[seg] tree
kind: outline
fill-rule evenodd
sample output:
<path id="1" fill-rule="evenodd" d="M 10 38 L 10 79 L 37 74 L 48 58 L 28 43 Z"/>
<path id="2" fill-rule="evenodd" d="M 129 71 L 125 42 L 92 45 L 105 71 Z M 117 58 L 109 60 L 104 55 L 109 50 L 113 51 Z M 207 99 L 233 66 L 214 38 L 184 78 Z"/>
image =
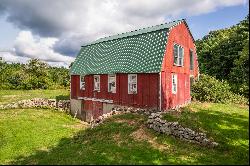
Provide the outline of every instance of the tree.
<path id="1" fill-rule="evenodd" d="M 196 41 L 197 51 L 200 67 L 201 73 L 207 74 L 215 77 L 221 80 L 227 80 L 230 84 L 232 86 L 232 90 L 237 93 L 243 94 L 248 97 L 248 82 L 249 65 L 248 61 L 249 53 L 248 45 L 249 41 L 249 15 L 245 19 L 238 24 L 229 28 L 208 32 L 210 33 L 199 40 Z"/>

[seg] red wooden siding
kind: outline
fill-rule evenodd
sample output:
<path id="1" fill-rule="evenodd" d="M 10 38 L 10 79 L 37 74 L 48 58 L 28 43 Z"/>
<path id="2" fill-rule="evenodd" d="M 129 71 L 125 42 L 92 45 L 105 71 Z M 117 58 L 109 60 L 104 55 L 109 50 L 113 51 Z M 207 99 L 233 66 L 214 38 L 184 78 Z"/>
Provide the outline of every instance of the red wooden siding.
<path id="1" fill-rule="evenodd" d="M 108 92 L 108 75 L 103 73 L 100 77 L 100 92 L 93 91 L 93 75 L 89 75 L 85 76 L 85 90 L 80 90 L 80 79 L 78 75 L 71 75 L 71 98 L 77 99 L 79 97 L 97 98 L 98 99 L 113 100 L 114 104 L 137 107 L 146 108 L 157 108 L 159 100 L 159 74 L 137 74 L 137 94 L 128 94 L 128 74 L 116 74 L 116 93 Z"/>
<path id="2" fill-rule="evenodd" d="M 184 103 L 191 99 L 190 92 L 190 78 L 189 80 L 190 74 L 197 78 L 198 72 L 198 64 L 195 45 L 191 35 L 188 30 L 185 24 L 181 23 L 171 30 L 169 35 L 168 38 L 168 42 L 166 48 L 165 55 L 163 60 L 161 77 L 162 77 L 161 85 L 162 87 L 162 108 L 165 109 L 171 108 Z M 184 48 L 184 66 L 182 67 L 174 66 L 173 51 L 173 47 L 175 43 L 179 44 L 180 45 Z M 177 75 L 177 82 L 178 80 L 177 86 L 178 86 L 177 90 L 177 94 L 172 94 L 172 73 L 178 74 Z M 190 70 L 190 57 L 189 52 L 191 48 L 194 52 L 194 68 L 191 72 Z"/>

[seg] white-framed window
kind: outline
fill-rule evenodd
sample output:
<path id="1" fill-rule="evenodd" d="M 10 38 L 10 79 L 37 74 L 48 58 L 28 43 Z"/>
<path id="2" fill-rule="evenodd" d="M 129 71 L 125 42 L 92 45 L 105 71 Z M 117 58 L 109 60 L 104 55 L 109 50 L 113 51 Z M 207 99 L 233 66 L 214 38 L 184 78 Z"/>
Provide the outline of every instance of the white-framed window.
<path id="1" fill-rule="evenodd" d="M 128 74 L 128 94 L 137 94 L 137 74 Z"/>
<path id="2" fill-rule="evenodd" d="M 94 75 L 94 90 L 100 91 L 100 75 Z"/>
<path id="3" fill-rule="evenodd" d="M 190 48 L 190 70 L 193 70 L 194 66 L 194 54 L 192 50 Z"/>
<path id="4" fill-rule="evenodd" d="M 173 50 L 174 54 L 173 52 L 174 56 L 174 65 L 181 66 L 183 66 L 184 56 L 184 48 L 177 44 L 174 44 L 174 52 Z"/>
<path id="5" fill-rule="evenodd" d="M 85 76 L 84 75 L 80 75 L 80 88 L 81 90 L 85 90 Z"/>
<path id="6" fill-rule="evenodd" d="M 108 92 L 116 93 L 116 75 L 114 74 L 109 74 L 108 77 Z"/>
<path id="7" fill-rule="evenodd" d="M 177 93 L 177 88 L 178 84 L 177 86 L 178 81 L 177 78 L 177 74 L 172 74 L 172 93 L 175 94 Z"/>

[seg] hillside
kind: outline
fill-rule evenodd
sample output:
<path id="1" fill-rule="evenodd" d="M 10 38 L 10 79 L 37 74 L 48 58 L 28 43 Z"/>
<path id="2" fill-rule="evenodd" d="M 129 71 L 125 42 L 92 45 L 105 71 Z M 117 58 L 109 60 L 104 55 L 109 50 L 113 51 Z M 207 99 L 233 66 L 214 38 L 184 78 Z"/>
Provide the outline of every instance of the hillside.
<path id="1" fill-rule="evenodd" d="M 183 141 L 163 134 L 157 133 L 146 127 L 147 116 L 132 114 L 116 115 L 108 119 L 102 124 L 93 129 L 86 128 L 88 125 L 79 121 L 64 113 L 48 109 L 22 109 L 0 110 L 0 164 L 249 164 L 249 134 L 249 110 L 247 106 L 241 106 L 230 104 L 200 103 L 196 102 L 184 108 L 182 113 L 177 115 L 165 116 L 165 119 L 169 121 L 177 121 L 181 124 L 195 130 L 205 132 L 208 137 L 219 143 L 219 147 L 213 148 L 203 147 L 199 145 Z M 28 92 L 32 95 L 32 90 Z"/>

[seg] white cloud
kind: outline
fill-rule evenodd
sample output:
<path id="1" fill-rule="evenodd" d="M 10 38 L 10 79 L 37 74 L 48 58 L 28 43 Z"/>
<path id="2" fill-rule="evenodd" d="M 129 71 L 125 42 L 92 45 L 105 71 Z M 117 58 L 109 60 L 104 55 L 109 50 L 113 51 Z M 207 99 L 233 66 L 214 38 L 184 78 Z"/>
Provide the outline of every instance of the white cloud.
<path id="1" fill-rule="evenodd" d="M 17 53 L 23 56 L 40 58 L 46 61 L 63 62 L 71 62 L 73 59 L 65 55 L 75 56 L 81 45 L 92 41 L 98 38 L 128 31 L 135 29 L 162 23 L 188 16 L 204 14 L 211 12 L 223 7 L 245 4 L 246 0 L 159 0 L 73 0 L 38 0 L 34 1 L 28 0 L 2 0 L 0 6 L 4 10 L 7 15 L 8 20 L 24 31 L 19 34 L 15 42 L 15 46 Z"/>
<path id="2" fill-rule="evenodd" d="M 25 63 L 30 59 L 26 57 L 21 57 L 16 55 L 15 52 L 11 52 L 5 51 L 4 52 L 0 52 L 0 57 L 4 58 L 3 59 L 3 61 L 8 62 L 23 63 Z"/>
<path id="3" fill-rule="evenodd" d="M 14 46 L 16 54 L 23 56 L 21 57 L 34 58 L 38 58 L 45 61 L 50 62 L 58 63 L 69 64 L 74 61 L 73 57 L 66 56 L 55 52 L 54 53 L 53 46 L 58 39 L 54 38 L 43 38 L 35 36 L 34 37 L 30 31 L 21 31 L 18 35 L 14 43 Z"/>

